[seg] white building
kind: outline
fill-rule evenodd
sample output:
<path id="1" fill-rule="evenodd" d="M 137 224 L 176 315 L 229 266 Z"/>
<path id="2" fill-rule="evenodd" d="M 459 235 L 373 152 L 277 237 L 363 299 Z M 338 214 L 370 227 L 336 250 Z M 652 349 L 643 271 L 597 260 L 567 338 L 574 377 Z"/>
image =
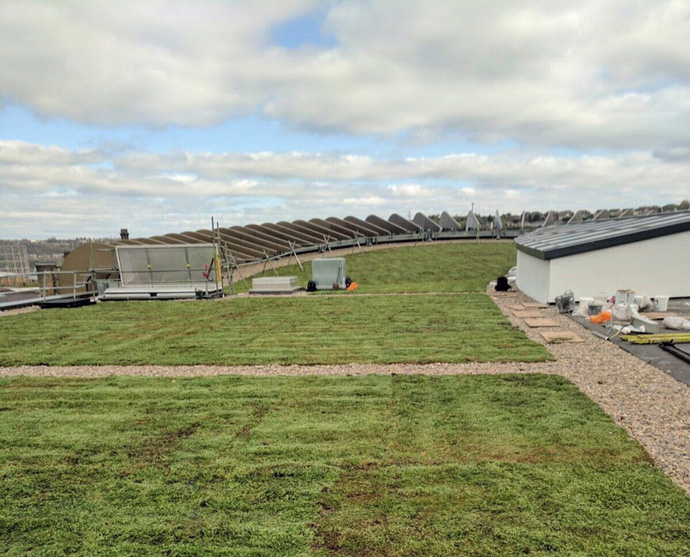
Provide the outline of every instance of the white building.
<path id="1" fill-rule="evenodd" d="M 629 289 L 639 294 L 651 296 L 690 297 L 690 212 L 682 212 L 547 227 L 518 237 L 516 241 L 518 251 L 517 264 L 517 284 L 521 291 L 542 303 L 553 303 L 557 297 L 570 289 L 577 299 L 583 296 L 593 297 L 601 293 L 611 296 L 618 290 Z"/>

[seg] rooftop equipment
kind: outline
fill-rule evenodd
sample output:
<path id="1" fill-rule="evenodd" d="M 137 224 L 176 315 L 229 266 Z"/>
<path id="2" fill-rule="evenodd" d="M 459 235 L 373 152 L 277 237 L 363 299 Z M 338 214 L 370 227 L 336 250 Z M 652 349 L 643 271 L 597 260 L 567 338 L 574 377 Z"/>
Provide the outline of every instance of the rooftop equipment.
<path id="1" fill-rule="evenodd" d="M 252 288 L 250 291 L 251 294 L 290 294 L 300 290 L 300 287 L 296 276 L 289 276 L 279 277 L 266 277 L 254 278 L 252 281 Z"/>
<path id="2" fill-rule="evenodd" d="M 127 299 L 164 299 L 206 297 L 219 296 L 222 292 L 217 251 L 213 244 L 179 244 L 177 245 L 160 245 L 132 246 L 120 245 L 115 247 L 120 277 L 120 285 L 108 284 L 103 293 L 102 300 Z"/>
<path id="3" fill-rule="evenodd" d="M 326 258 L 324 259 L 317 259 L 312 261 L 312 279 L 316 286 L 316 290 L 346 289 L 345 258 Z"/>

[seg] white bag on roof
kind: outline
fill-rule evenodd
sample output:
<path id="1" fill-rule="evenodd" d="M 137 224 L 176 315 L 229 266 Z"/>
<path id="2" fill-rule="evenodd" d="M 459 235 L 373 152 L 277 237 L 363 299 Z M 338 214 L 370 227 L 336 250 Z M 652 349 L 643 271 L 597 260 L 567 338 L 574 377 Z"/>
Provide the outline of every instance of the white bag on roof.
<path id="1" fill-rule="evenodd" d="M 662 322 L 663 326 L 669 329 L 676 330 L 690 331 L 690 320 L 680 317 L 665 317 Z"/>

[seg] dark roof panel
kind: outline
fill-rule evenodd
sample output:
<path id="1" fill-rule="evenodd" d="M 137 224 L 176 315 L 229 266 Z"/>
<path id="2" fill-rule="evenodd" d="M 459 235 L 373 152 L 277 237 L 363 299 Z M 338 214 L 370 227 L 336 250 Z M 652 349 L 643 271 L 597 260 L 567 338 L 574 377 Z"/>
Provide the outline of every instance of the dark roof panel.
<path id="1" fill-rule="evenodd" d="M 371 222 L 365 221 L 353 216 L 346 216 L 343 220 L 351 225 L 359 233 L 365 236 L 371 236 L 371 237 L 390 234 L 387 230 Z"/>
<path id="2" fill-rule="evenodd" d="M 417 233 L 423 230 L 419 225 L 403 217 L 396 213 L 395 213 L 390 216 L 388 220 L 392 223 L 407 230 L 407 231 Z"/>
<path id="3" fill-rule="evenodd" d="M 385 230 L 391 234 L 397 234 L 406 233 L 409 231 L 407 229 L 394 223 L 390 221 L 385 220 L 375 215 L 370 215 L 366 217 L 365 222 L 373 224 Z"/>
<path id="4" fill-rule="evenodd" d="M 280 221 L 276 226 L 286 230 L 289 232 L 293 233 L 313 245 L 316 245 L 324 241 L 323 235 L 315 233 L 312 229 L 303 227 L 296 223 L 292 223 L 284 221 Z"/>
<path id="5" fill-rule="evenodd" d="M 461 226 L 448 212 L 444 211 L 441 215 L 439 224 L 442 229 L 447 230 L 463 230 L 465 226 Z"/>
<path id="6" fill-rule="evenodd" d="M 338 225 L 342 228 L 348 229 L 352 237 L 359 235 L 360 236 L 379 236 L 382 232 L 375 230 L 362 221 L 360 221 L 354 217 L 349 216 L 344 219 L 339 219 L 336 217 L 329 217 L 324 220 Z"/>
<path id="7" fill-rule="evenodd" d="M 441 227 L 422 213 L 421 212 L 417 212 L 412 221 L 425 231 L 440 231 Z"/>
<path id="8" fill-rule="evenodd" d="M 341 226 L 338 222 L 328 221 L 318 218 L 309 219 L 309 223 L 319 226 L 328 230 L 330 236 L 334 237 L 341 240 L 348 239 L 352 237 L 350 230 Z"/>
<path id="9" fill-rule="evenodd" d="M 681 232 L 690 231 L 690 212 L 679 212 L 601 221 L 589 221 L 581 223 L 547 227 L 520 236 L 516 239 L 517 249 L 541 259 L 548 260 L 664 236 Z"/>

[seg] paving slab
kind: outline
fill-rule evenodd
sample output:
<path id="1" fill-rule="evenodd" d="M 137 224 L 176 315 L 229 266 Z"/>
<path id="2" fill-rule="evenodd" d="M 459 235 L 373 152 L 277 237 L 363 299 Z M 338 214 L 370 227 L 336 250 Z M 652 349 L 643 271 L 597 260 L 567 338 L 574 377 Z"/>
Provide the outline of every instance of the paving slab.
<path id="1" fill-rule="evenodd" d="M 540 333 L 543 338 L 547 342 L 551 344 L 558 343 L 580 343 L 585 341 L 573 332 L 567 331 L 549 332 L 545 331 Z"/>
<path id="2" fill-rule="evenodd" d="M 559 327 L 560 323 L 552 319 L 548 318 L 525 318 L 524 322 L 527 326 L 531 328 L 546 327 Z"/>
<path id="3" fill-rule="evenodd" d="M 550 307 L 546 304 L 535 302 L 523 302 L 523 304 L 522 304 L 525 308 L 536 309 L 544 309 Z"/>
<path id="4" fill-rule="evenodd" d="M 538 310 L 532 309 L 526 309 L 524 310 L 513 310 L 512 312 L 515 317 L 523 319 L 526 318 L 542 318 L 547 317 L 543 313 Z"/>

